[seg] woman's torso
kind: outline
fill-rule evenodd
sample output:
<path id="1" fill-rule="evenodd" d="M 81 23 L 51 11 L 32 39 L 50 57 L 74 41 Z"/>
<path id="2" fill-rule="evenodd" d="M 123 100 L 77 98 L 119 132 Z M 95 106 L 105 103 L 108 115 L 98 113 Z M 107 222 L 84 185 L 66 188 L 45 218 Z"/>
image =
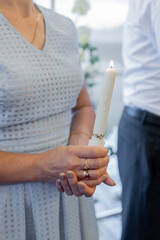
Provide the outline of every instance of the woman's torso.
<path id="1" fill-rule="evenodd" d="M 12 152 L 40 152 L 54 147 L 60 145 L 66 145 L 68 140 L 71 120 L 71 110 L 76 104 L 77 97 L 81 89 L 83 81 L 82 75 L 79 64 L 79 58 L 77 48 L 77 41 L 74 26 L 70 20 L 47 9 L 40 8 L 44 17 L 46 28 L 46 40 L 43 50 L 39 50 L 29 43 L 22 35 L 18 33 L 16 29 L 0 14 L 1 21 L 0 22 L 0 150 Z"/>

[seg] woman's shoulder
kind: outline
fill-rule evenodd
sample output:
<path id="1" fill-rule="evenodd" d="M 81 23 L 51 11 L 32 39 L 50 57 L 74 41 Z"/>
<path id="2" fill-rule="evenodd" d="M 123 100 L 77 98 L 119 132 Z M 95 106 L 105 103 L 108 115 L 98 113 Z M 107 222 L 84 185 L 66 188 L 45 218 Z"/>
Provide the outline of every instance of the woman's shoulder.
<path id="1" fill-rule="evenodd" d="M 75 32 L 76 32 L 76 28 L 74 23 L 70 18 L 63 15 L 54 11 L 55 10 L 50 9 L 40 6 L 38 6 L 42 12 L 42 14 L 44 14 L 48 19 L 50 23 L 57 26 L 58 27 L 63 27 L 61 26 L 68 28 L 72 28 L 70 29 L 74 31 Z"/>

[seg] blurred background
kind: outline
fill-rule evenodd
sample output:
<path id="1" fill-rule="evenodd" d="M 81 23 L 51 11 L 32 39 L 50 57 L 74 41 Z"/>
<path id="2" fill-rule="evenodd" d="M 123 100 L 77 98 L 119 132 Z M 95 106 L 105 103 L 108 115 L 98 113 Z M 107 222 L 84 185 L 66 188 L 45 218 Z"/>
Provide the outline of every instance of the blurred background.
<path id="1" fill-rule="evenodd" d="M 121 205 L 121 183 L 120 183 L 116 153 L 117 145 L 117 134 L 118 124 L 123 107 L 122 91 L 123 72 L 124 70 L 122 56 L 122 49 L 123 27 L 126 19 L 128 8 L 128 0 L 44 0 L 36 0 L 37 3 L 45 7 L 50 8 L 59 13 L 71 18 L 74 22 L 78 31 L 79 47 L 80 57 L 84 74 L 86 79 L 88 91 L 93 105 L 96 111 L 98 100 L 100 96 L 102 83 L 105 69 L 109 67 L 110 61 L 114 60 L 114 65 L 117 71 L 117 76 L 113 94 L 105 136 L 106 147 L 110 148 L 110 163 L 108 169 L 111 176 L 116 182 L 116 186 L 112 188 L 105 186 L 104 184 L 98 187 L 94 196 L 96 213 L 99 230 L 99 240 L 120 240 L 121 230 L 121 214 L 122 210 Z"/>

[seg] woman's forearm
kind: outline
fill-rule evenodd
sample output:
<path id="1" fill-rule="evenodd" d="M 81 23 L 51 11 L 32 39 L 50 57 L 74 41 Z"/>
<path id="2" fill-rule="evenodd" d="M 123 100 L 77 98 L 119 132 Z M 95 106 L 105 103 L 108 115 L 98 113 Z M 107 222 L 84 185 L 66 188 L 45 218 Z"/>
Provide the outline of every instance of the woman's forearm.
<path id="1" fill-rule="evenodd" d="M 11 184 L 25 182 L 33 182 L 37 181 L 37 162 L 40 158 L 41 155 L 39 154 L 32 154 L 20 153 L 16 153 L 4 152 L 0 151 L 0 185 Z"/>
<path id="2" fill-rule="evenodd" d="M 75 112 L 73 117 L 71 127 L 71 131 L 70 129 L 71 134 L 82 132 L 81 133 L 85 132 L 84 133 L 88 134 L 88 136 L 92 137 L 93 130 L 95 118 L 95 115 L 94 110 L 92 106 L 86 106 L 79 109 Z"/>
<path id="3" fill-rule="evenodd" d="M 89 140 L 92 136 L 93 129 L 95 118 L 95 114 L 93 109 L 92 106 L 86 106 L 81 108 L 76 111 L 72 120 L 72 123 L 70 133 L 70 137 L 68 143 L 70 145 L 88 145 Z"/>

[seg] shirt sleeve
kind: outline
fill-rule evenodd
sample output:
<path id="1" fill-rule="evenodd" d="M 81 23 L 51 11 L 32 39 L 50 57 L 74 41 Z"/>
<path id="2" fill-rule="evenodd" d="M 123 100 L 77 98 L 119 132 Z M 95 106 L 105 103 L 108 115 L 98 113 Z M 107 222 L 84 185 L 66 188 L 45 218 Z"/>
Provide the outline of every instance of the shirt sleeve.
<path id="1" fill-rule="evenodd" d="M 152 24 L 153 34 L 155 42 L 155 45 L 158 52 L 160 55 L 160 2 L 159 0 L 155 0 L 153 1 L 152 2 L 152 7 L 151 11 L 152 15 Z"/>

